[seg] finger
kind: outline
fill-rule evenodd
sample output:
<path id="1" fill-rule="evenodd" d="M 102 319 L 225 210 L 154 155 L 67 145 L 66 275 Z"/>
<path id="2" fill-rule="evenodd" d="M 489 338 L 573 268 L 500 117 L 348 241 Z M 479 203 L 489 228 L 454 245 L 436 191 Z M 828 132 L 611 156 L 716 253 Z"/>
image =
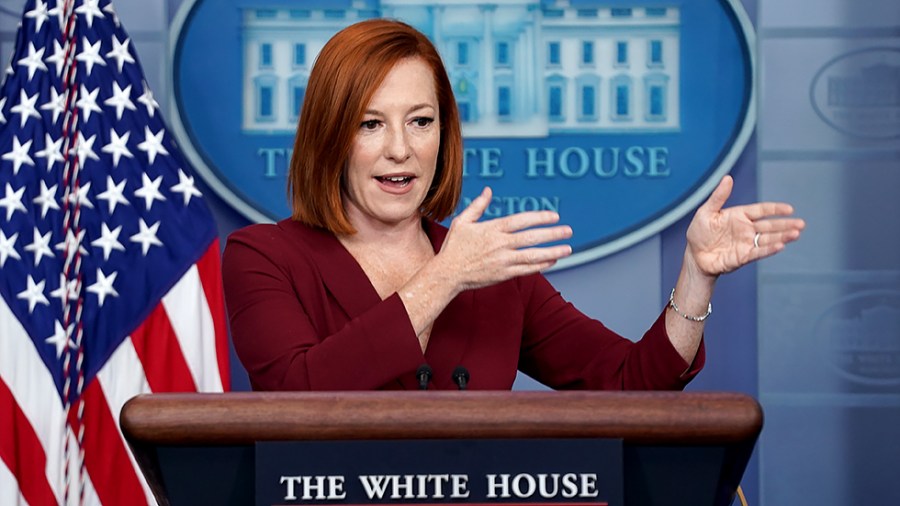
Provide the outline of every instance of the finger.
<path id="1" fill-rule="evenodd" d="M 773 233 L 765 234 L 760 237 L 760 243 L 764 245 L 783 245 L 797 240 L 800 236 L 800 230 L 789 230 Z"/>
<path id="2" fill-rule="evenodd" d="M 785 247 L 784 243 L 775 243 L 777 244 L 765 245 L 761 245 L 760 247 L 752 249 L 753 255 L 750 261 L 754 261 L 762 259 L 773 255 L 783 250 Z"/>
<path id="3" fill-rule="evenodd" d="M 554 224 L 559 221 L 559 216 L 556 212 L 550 211 L 528 211 L 510 215 L 505 217 L 494 220 L 494 223 L 500 231 L 507 232 L 513 232 L 537 226 Z"/>
<path id="4" fill-rule="evenodd" d="M 803 230 L 805 227 L 805 222 L 801 219 L 765 219 L 754 222 L 754 230 L 761 233 L 766 233 L 779 232 L 791 230 Z"/>
<path id="5" fill-rule="evenodd" d="M 558 245 L 560 246 L 530 248 L 517 250 L 514 255 L 514 263 L 518 265 L 529 264 L 542 264 L 548 262 L 555 261 L 570 255 L 573 249 L 568 245 Z"/>
<path id="6" fill-rule="evenodd" d="M 522 264 L 510 267 L 509 271 L 510 277 L 519 277 L 544 271 L 554 266 L 558 262 L 555 260 L 533 264 Z"/>
<path id="7" fill-rule="evenodd" d="M 454 219 L 464 221 L 473 223 L 478 221 L 481 217 L 491 201 L 492 195 L 492 188 L 485 186 L 480 195 L 471 201 L 471 203 Z"/>
<path id="8" fill-rule="evenodd" d="M 535 228 L 525 230 L 512 234 L 509 246 L 516 249 L 534 245 L 567 239 L 572 236 L 572 230 L 570 226 L 565 225 L 551 227 Z"/>
<path id="9" fill-rule="evenodd" d="M 790 229 L 788 230 L 765 233 L 760 233 L 754 249 L 760 250 L 770 247 L 776 247 L 776 253 L 788 243 L 795 241 L 800 237 L 801 231 L 797 229 Z"/>
<path id="10" fill-rule="evenodd" d="M 794 209 L 790 204 L 779 202 L 762 202 L 743 206 L 745 214 L 752 220 L 758 220 L 770 217 L 779 216 L 788 216 L 794 213 Z"/>
<path id="11" fill-rule="evenodd" d="M 702 207 L 709 211 L 716 212 L 722 209 L 727 200 L 730 196 L 733 188 L 733 180 L 730 175 L 726 175 L 722 179 L 705 203 L 704 203 Z"/>

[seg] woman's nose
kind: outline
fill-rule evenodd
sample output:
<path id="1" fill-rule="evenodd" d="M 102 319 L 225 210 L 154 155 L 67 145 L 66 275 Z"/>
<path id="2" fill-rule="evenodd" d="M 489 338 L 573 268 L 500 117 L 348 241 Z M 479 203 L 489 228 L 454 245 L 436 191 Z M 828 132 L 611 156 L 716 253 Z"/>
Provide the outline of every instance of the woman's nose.
<path id="1" fill-rule="evenodd" d="M 407 133 L 402 129 L 390 129 L 386 140 L 385 155 L 388 158 L 398 162 L 403 162 L 411 156 L 411 149 Z"/>

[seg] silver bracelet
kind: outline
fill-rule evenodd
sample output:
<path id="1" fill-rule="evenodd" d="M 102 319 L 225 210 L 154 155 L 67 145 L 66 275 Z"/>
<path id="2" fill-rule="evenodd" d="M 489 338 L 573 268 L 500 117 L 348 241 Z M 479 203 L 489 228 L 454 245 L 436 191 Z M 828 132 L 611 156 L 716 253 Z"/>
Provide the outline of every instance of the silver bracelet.
<path id="1" fill-rule="evenodd" d="M 707 311 L 704 315 L 700 316 L 696 316 L 688 315 L 680 311 L 674 301 L 674 297 L 675 289 L 673 288 L 670 294 L 669 301 L 669 307 L 671 307 L 676 314 L 688 320 L 696 322 L 703 322 L 712 314 L 712 308 L 711 301 L 708 305 Z"/>

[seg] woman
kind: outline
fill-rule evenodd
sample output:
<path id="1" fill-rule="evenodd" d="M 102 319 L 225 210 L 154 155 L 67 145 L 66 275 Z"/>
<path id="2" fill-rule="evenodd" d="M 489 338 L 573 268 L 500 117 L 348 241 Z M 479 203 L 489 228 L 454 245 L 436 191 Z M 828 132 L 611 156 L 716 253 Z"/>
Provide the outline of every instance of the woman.
<path id="1" fill-rule="evenodd" d="M 310 76 L 290 166 L 289 191 L 293 209 L 291 220 L 247 227 L 229 237 L 223 263 L 226 298 L 235 348 L 256 390 L 418 389 L 417 368 L 427 362 L 433 371 L 429 388 L 457 389 L 451 374 L 460 365 L 470 371 L 469 388 L 510 389 L 518 369 L 554 388 L 619 389 L 681 389 L 703 366 L 702 331 L 716 277 L 752 261 L 775 253 L 800 236 L 803 220 L 783 217 L 793 212 L 788 204 L 768 203 L 721 209 L 731 191 L 732 179 L 725 177 L 691 222 L 683 265 L 670 303 L 640 342 L 632 343 L 577 311 L 554 290 L 540 273 L 572 252 L 568 245 L 546 245 L 572 236 L 553 212 L 527 212 L 488 221 L 478 221 L 492 198 L 488 188 L 454 219 L 449 230 L 435 223 L 452 215 L 460 196 L 462 146 L 459 119 L 449 80 L 436 50 L 424 35 L 398 21 L 368 20 L 343 29 L 324 46 Z"/>

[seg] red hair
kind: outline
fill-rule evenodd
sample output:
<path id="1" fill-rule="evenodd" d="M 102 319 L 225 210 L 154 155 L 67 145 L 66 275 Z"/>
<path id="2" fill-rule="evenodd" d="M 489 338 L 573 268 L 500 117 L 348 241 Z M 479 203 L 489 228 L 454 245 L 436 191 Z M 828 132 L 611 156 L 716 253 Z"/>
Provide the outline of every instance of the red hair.
<path id="1" fill-rule="evenodd" d="M 437 94 L 441 135 L 435 178 L 421 206 L 422 215 L 439 221 L 451 215 L 457 204 L 462 186 L 462 138 L 458 112 L 451 85 L 439 54 L 427 37 L 407 24 L 395 20 L 373 19 L 354 24 L 340 31 L 326 43 L 317 58 L 310 75 L 299 121 L 288 177 L 288 195 L 292 205 L 292 218 L 308 225 L 324 228 L 336 234 L 355 234 L 342 205 L 342 175 L 349 157 L 351 146 L 367 106 L 375 92 L 391 69 L 401 60 L 418 57 L 432 69 Z"/>

